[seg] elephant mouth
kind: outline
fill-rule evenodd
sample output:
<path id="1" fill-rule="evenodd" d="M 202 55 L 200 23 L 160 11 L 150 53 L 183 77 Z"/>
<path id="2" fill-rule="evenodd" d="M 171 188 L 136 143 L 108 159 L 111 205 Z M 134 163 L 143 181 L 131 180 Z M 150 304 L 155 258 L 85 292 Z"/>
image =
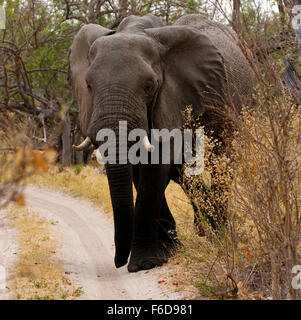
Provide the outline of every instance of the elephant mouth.
<path id="1" fill-rule="evenodd" d="M 91 141 L 90 137 L 86 137 L 84 141 L 81 144 L 77 145 L 72 145 L 72 148 L 73 150 L 78 152 L 83 151 L 87 149 L 92 145 L 92 139 Z M 155 148 L 150 142 L 147 135 L 146 134 L 142 140 L 142 144 L 145 149 L 149 152 L 153 152 Z"/>

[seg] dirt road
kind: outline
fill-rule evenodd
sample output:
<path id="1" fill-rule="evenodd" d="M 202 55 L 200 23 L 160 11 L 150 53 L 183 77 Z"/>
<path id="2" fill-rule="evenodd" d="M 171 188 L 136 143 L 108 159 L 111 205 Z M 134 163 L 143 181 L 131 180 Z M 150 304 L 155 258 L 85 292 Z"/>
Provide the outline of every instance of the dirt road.
<path id="1" fill-rule="evenodd" d="M 182 299 L 180 294 L 168 291 L 167 285 L 158 282 L 167 270 L 166 266 L 152 270 L 135 273 L 128 273 L 126 267 L 116 269 L 113 262 L 114 253 L 113 234 L 113 226 L 103 212 L 95 208 L 86 201 L 76 199 L 61 193 L 55 192 L 34 186 L 28 186 L 25 191 L 26 204 L 41 215 L 40 216 L 55 222 L 51 230 L 53 235 L 58 241 L 57 256 L 63 264 L 66 272 L 70 273 L 69 277 L 75 279 L 83 287 L 84 293 L 81 297 L 83 299 L 114 299 L 122 300 L 133 299 L 137 300 L 144 299 Z"/>
<path id="2" fill-rule="evenodd" d="M 8 270 L 12 270 L 16 259 L 16 255 L 18 250 L 17 231 L 11 227 L 11 223 L 9 219 L 0 211 L 0 300 L 8 300 L 10 291 L 8 290 L 6 285 L 8 281 L 12 281 L 14 274 L 8 272 Z M 4 267 L 4 274 L 2 273 Z"/>

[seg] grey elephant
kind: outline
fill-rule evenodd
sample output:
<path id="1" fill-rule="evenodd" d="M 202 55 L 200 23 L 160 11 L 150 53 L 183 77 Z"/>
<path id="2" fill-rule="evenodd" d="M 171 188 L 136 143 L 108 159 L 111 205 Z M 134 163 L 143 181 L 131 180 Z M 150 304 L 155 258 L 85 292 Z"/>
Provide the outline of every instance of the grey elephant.
<path id="1" fill-rule="evenodd" d="M 193 116 L 199 119 L 202 124 L 218 138 L 224 126 L 223 108 L 229 101 L 238 108 L 244 103 L 243 99 L 251 94 L 254 83 L 254 74 L 238 45 L 234 32 L 221 24 L 207 20 L 203 15 L 187 15 L 180 18 L 171 26 L 165 26 L 160 19 L 152 15 L 141 16 L 129 16 L 123 20 L 116 31 L 110 30 L 95 24 L 84 25 L 75 37 L 69 53 L 69 75 L 74 95 L 78 102 L 80 126 L 86 138 L 82 144 L 73 148 L 81 151 L 92 144 L 98 147 L 97 134 L 102 128 L 110 128 L 115 132 L 118 141 L 118 125 L 120 120 L 127 121 L 129 130 L 137 128 L 143 129 L 149 134 L 145 138 L 145 145 L 150 146 L 150 130 L 182 128 L 184 124 L 183 112 L 188 106 L 192 107 Z M 134 272 L 162 265 L 180 244 L 177 237 L 175 221 L 168 207 L 164 192 L 171 179 L 180 182 L 183 166 L 172 160 L 170 164 L 141 164 L 133 165 L 129 163 L 105 164 L 114 216 L 115 246 L 115 264 L 117 268 L 127 264 L 129 256 L 128 271 Z M 133 199 L 132 182 L 138 192 L 135 205 Z M 117 158 L 122 156 L 117 151 Z"/>

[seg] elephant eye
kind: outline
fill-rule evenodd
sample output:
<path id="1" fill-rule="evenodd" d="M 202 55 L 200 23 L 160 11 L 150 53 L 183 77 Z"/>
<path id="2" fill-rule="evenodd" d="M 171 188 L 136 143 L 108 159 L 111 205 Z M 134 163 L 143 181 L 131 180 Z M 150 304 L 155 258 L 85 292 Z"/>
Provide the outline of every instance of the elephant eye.
<path id="1" fill-rule="evenodd" d="M 153 92 L 154 87 L 154 83 L 153 81 L 149 81 L 145 84 L 144 89 L 144 91 L 148 94 L 152 94 Z"/>
<path id="2" fill-rule="evenodd" d="M 87 89 L 90 91 L 88 92 L 92 92 L 92 88 L 87 82 Z"/>

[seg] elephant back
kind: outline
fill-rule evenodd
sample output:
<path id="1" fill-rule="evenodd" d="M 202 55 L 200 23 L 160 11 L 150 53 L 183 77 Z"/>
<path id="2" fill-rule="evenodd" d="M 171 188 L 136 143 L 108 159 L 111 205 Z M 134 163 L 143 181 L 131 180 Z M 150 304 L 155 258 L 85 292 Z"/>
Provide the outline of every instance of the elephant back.
<path id="1" fill-rule="evenodd" d="M 239 40 L 236 33 L 230 28 L 220 23 L 213 21 L 207 19 L 204 15 L 199 14 L 197 15 L 187 15 L 180 18 L 173 24 L 178 25 L 186 25 L 193 27 L 206 34 L 213 44 L 218 50 L 223 59 L 226 78 L 224 82 L 224 98 L 228 103 L 232 103 L 238 108 L 247 102 L 250 97 L 255 84 L 255 75 L 239 46 Z"/>

